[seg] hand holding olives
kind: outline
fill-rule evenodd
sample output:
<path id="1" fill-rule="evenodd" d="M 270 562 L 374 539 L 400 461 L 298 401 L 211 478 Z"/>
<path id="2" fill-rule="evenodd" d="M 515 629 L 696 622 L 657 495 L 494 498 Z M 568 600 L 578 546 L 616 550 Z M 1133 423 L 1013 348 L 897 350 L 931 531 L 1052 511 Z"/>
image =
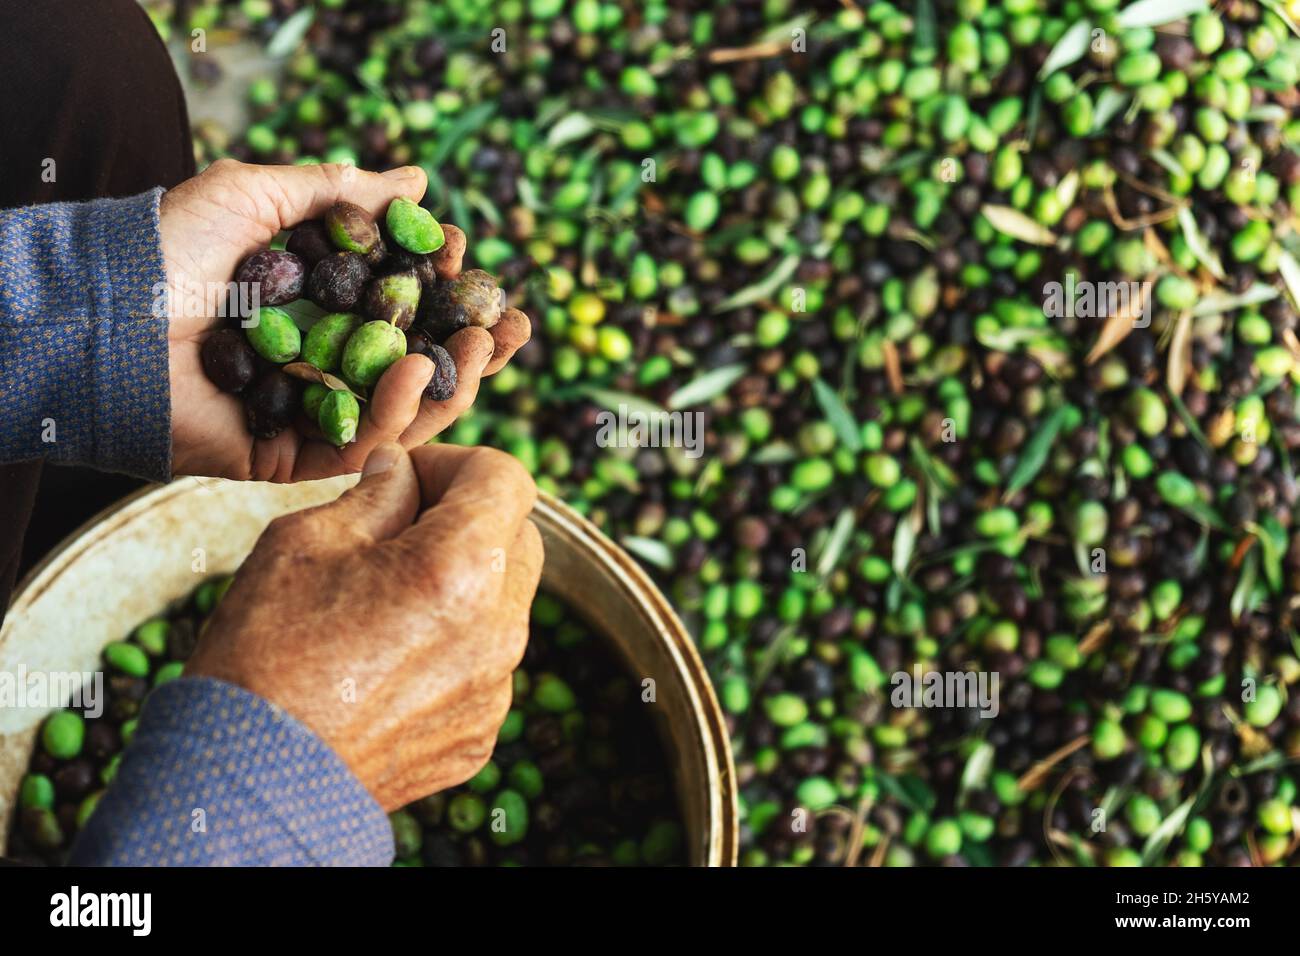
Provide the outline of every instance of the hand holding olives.
<path id="1" fill-rule="evenodd" d="M 467 246 L 462 231 L 440 223 L 418 203 L 426 186 L 423 172 L 413 166 L 376 174 L 334 164 L 286 167 L 256 166 L 223 159 L 161 197 L 160 224 L 168 293 L 164 307 L 169 321 L 174 473 L 283 481 L 316 478 L 360 470 L 369 451 L 385 440 L 420 445 L 449 425 L 473 400 L 480 376 L 496 372 L 531 335 L 525 315 L 510 309 L 494 324 L 467 321 L 463 332 L 424 340 L 446 347 L 442 354 L 411 348 L 404 333 L 414 330 L 421 304 L 440 284 L 456 282 Z M 482 300 L 485 290 L 502 299 L 487 273 L 466 285 Z M 344 368 L 348 339 L 378 322 L 390 331 L 367 330 Z M 267 238 L 290 229 L 285 247 L 266 248 Z M 207 289 L 220 289 L 224 309 L 214 305 Z M 327 406 L 323 392 L 346 391 Z M 358 404 L 355 427 L 349 414 L 351 400 Z M 238 294 L 225 302 L 233 277 Z M 239 397 L 238 404 L 221 398 L 220 391 Z M 333 411 L 327 423 L 319 417 L 326 406 Z"/>

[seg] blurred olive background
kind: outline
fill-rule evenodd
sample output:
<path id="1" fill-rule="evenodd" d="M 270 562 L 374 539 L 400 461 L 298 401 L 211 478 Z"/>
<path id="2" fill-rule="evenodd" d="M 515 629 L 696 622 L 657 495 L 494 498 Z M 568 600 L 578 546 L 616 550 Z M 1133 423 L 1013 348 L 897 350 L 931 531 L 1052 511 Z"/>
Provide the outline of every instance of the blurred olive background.
<path id="1" fill-rule="evenodd" d="M 199 159 L 424 166 L 430 210 L 469 233 L 471 263 L 493 272 L 535 323 L 534 338 L 445 439 L 502 446 L 633 553 L 656 576 L 692 629 L 731 721 L 744 814 L 742 862 L 752 865 L 1269 865 L 1297 858 L 1295 760 L 1300 751 L 1295 585 L 1300 578 L 1300 539 L 1294 532 L 1297 361 L 1300 10 L 1294 1 L 912 0 L 869 2 L 551 0 L 176 2 L 145 5 L 174 49 L 191 99 Z M 597 413 L 622 407 L 702 413 L 705 450 L 598 447 Z M 997 676 L 998 716 L 970 707 L 908 708 L 891 703 L 891 675 L 915 669 Z M 1123 283 L 1127 306 L 1044 310 L 1051 283 Z"/>

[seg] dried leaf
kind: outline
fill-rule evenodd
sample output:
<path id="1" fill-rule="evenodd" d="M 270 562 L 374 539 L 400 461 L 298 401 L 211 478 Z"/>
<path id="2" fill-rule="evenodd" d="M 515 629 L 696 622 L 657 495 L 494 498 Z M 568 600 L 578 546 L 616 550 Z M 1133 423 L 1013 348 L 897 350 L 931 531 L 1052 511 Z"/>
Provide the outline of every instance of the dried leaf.
<path id="1" fill-rule="evenodd" d="M 1042 785 L 1053 768 L 1061 761 L 1090 742 L 1092 737 L 1088 734 L 1084 734 L 1067 743 L 1036 763 L 1018 779 L 1017 784 L 1018 789 L 1024 792 L 1031 791 Z"/>
<path id="2" fill-rule="evenodd" d="M 885 370 L 891 391 L 895 395 L 903 394 L 904 384 L 901 369 L 900 358 L 896 346 L 891 340 L 885 339 L 882 343 L 882 352 Z"/>
<path id="3" fill-rule="evenodd" d="M 1033 245 L 1051 246 L 1057 242 L 1057 235 L 1020 211 L 1012 207 L 985 203 L 981 208 L 981 212 L 995 229 L 1007 236 Z"/>
<path id="4" fill-rule="evenodd" d="M 1177 317 L 1169 347 L 1167 371 L 1167 385 L 1171 394 L 1180 396 L 1185 386 L 1191 362 L 1191 335 L 1192 319 L 1190 311 L 1184 311 Z"/>
<path id="5" fill-rule="evenodd" d="M 1046 58 L 1039 73 L 1040 79 L 1069 66 L 1080 60 L 1087 54 L 1091 38 L 1092 23 L 1088 20 L 1084 19 L 1075 23 L 1062 34 Z"/>
<path id="6" fill-rule="evenodd" d="M 347 391 L 360 401 L 366 401 L 365 397 L 352 390 L 343 380 L 329 373 L 324 372 L 307 362 L 294 362 L 282 366 L 282 371 L 286 374 L 304 381 L 324 385 L 332 390 Z"/>
<path id="7" fill-rule="evenodd" d="M 1084 362 L 1089 365 L 1094 364 L 1126 338 L 1134 328 L 1135 318 L 1144 311 L 1149 293 L 1150 282 L 1142 282 L 1139 286 L 1139 291 L 1136 297 L 1130 296 L 1124 308 L 1107 317 L 1097 341 L 1089 352 Z"/>

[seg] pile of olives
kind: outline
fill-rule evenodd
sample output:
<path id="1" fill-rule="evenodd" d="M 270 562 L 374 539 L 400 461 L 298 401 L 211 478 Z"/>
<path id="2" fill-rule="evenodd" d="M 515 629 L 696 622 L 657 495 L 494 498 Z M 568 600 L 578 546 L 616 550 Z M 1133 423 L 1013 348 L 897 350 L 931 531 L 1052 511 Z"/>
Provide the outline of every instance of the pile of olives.
<path id="1" fill-rule="evenodd" d="M 456 365 L 443 343 L 458 330 L 472 325 L 490 330 L 501 316 L 503 295 L 494 278 L 480 268 L 457 272 L 465 247 L 465 234 L 453 226 L 442 227 L 428 210 L 406 198 L 391 202 L 382 223 L 355 204 L 340 200 L 319 220 L 306 221 L 295 228 L 282 248 L 267 248 L 248 257 L 236 272 L 236 283 L 257 304 L 239 321 L 242 329 L 224 328 L 212 334 L 201 347 L 205 373 L 221 390 L 242 396 L 250 433 L 259 438 L 271 438 L 295 422 L 300 410 L 328 442 L 341 447 L 355 439 L 362 403 L 387 369 L 405 354 L 424 354 L 436 367 L 423 395 L 434 402 L 450 400 L 457 388 Z"/>

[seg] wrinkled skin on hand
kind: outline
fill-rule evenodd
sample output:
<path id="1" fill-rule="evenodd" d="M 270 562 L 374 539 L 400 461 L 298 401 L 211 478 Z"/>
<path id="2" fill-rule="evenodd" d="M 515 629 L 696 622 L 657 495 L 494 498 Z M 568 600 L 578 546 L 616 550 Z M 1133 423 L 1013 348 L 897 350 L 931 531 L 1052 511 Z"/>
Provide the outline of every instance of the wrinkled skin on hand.
<path id="1" fill-rule="evenodd" d="M 174 473 L 288 482 L 360 471 L 369 453 L 383 442 L 395 441 L 410 449 L 423 444 L 454 421 L 475 400 L 481 377 L 496 373 L 531 335 L 528 318 L 516 309 L 489 332 L 468 328 L 445 343 L 456 362 L 460 386 L 451 400 L 439 403 L 421 399 L 434 370 L 423 355 L 407 355 L 386 372 L 369 399 L 355 440 L 340 449 L 287 428 L 271 439 L 255 439 L 247 430 L 239 399 L 221 392 L 203 373 L 199 349 L 206 336 L 226 322 L 214 316 L 213 289 L 224 289 L 246 257 L 265 248 L 279 231 L 322 216 L 336 200 L 347 199 L 378 218 L 396 196 L 419 200 L 427 183 L 420 168 L 406 167 L 379 174 L 337 164 L 302 166 L 258 166 L 220 159 L 201 174 L 163 195 L 160 207 L 161 243 L 169 295 L 169 337 Z M 464 234 L 447 225 L 448 242 L 439 253 L 439 273 L 458 274 L 465 249 Z"/>
<path id="2" fill-rule="evenodd" d="M 371 456 L 361 482 L 334 503 L 279 518 L 268 527 L 214 614 L 186 668 L 186 675 L 215 677 L 242 686 L 287 710 L 334 749 L 387 811 L 469 779 L 488 761 L 512 699 L 512 676 L 527 642 L 530 609 L 542 568 L 540 533 L 527 517 L 537 494 L 531 478 L 517 460 L 491 449 L 425 445 L 408 454 L 399 446 L 385 443 Z"/>

